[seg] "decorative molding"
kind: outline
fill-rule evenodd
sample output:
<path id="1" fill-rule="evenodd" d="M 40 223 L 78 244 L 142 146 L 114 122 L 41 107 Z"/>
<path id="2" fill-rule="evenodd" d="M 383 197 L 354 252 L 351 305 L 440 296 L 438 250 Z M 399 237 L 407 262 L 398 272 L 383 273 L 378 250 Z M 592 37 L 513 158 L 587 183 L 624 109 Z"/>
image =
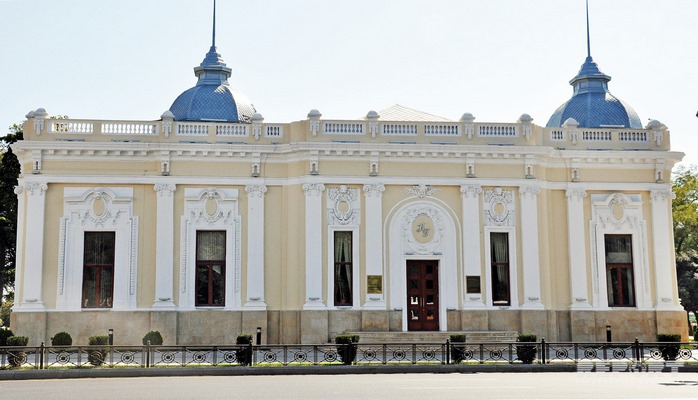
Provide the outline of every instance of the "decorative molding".
<path id="1" fill-rule="evenodd" d="M 505 190 L 499 187 L 497 188 L 484 190 L 484 210 L 485 224 L 488 226 L 515 226 L 515 207 L 513 190 Z"/>
<path id="2" fill-rule="evenodd" d="M 14 187 L 14 193 L 19 196 L 21 194 L 24 192 L 24 186 L 19 185 Z"/>
<path id="3" fill-rule="evenodd" d="M 322 192 L 326 189 L 325 188 L 324 184 L 303 184 L 302 188 L 305 194 L 305 196 L 321 196 Z"/>
<path id="4" fill-rule="evenodd" d="M 337 188 L 330 188 L 327 193 L 328 199 L 328 225 L 357 225 L 360 218 L 360 207 L 358 199 L 359 190 L 350 188 L 345 185 L 342 185 Z"/>
<path id="5" fill-rule="evenodd" d="M 653 202 L 654 201 L 661 201 L 672 200 L 676 198 L 676 194 L 670 190 L 654 190 L 650 191 L 650 196 Z"/>
<path id="6" fill-rule="evenodd" d="M 318 120 L 310 120 L 310 130 L 313 137 L 315 137 L 317 136 L 320 129 L 320 121 Z"/>
<path id="7" fill-rule="evenodd" d="M 538 187 L 525 186 L 519 188 L 519 195 L 521 199 L 535 199 L 540 192 L 540 188 Z"/>
<path id="8" fill-rule="evenodd" d="M 404 254 L 415 253 L 413 254 L 430 255 L 440 249 L 440 246 L 445 234 L 445 225 L 444 218 L 437 208 L 427 205 L 419 205 L 408 210 L 403 217 L 401 235 L 403 240 Z"/>
<path id="9" fill-rule="evenodd" d="M 58 271 L 58 295 L 64 295 L 65 273 L 65 265 L 67 224 L 69 220 L 67 217 L 62 217 L 60 220 L 59 243 Z"/>
<path id="10" fill-rule="evenodd" d="M 172 184 L 155 184 L 154 186 L 154 190 L 156 191 L 158 196 L 160 196 L 171 197 L 174 191 L 175 193 L 176 189 L 176 185 Z"/>
<path id="11" fill-rule="evenodd" d="M 420 198 L 431 197 L 440 191 L 440 189 L 430 185 L 420 184 L 419 185 L 409 186 L 403 189 L 404 193 L 408 194 L 412 196 Z"/>
<path id="12" fill-rule="evenodd" d="M 483 190 L 480 185 L 461 185 L 460 188 L 461 196 L 466 199 L 469 198 L 477 198 L 479 194 L 483 192 Z"/>
<path id="13" fill-rule="evenodd" d="M 382 184 L 368 184 L 363 186 L 363 190 L 365 194 L 365 197 L 378 197 L 378 198 L 382 197 L 382 194 L 385 190 L 385 186 Z"/>
<path id="14" fill-rule="evenodd" d="M 568 202 L 571 201 L 581 201 L 585 196 L 586 198 L 586 193 L 585 189 L 567 189 L 566 192 L 566 198 Z"/>
<path id="15" fill-rule="evenodd" d="M 245 190 L 248 194 L 248 198 L 256 198 L 260 199 L 264 198 L 265 194 L 268 190 L 266 185 L 246 185 Z"/>
<path id="16" fill-rule="evenodd" d="M 45 183 L 26 183 L 25 182 L 24 187 L 31 196 L 37 195 L 42 196 L 43 196 L 45 191 L 48 189 L 48 185 Z"/>

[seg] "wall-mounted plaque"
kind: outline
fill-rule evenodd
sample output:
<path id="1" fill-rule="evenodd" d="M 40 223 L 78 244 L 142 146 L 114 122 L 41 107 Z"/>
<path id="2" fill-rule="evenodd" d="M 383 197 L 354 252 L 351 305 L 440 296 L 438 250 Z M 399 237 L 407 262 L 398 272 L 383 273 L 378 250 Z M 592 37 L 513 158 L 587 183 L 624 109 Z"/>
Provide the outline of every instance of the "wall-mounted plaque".
<path id="1" fill-rule="evenodd" d="M 481 289 L 480 282 L 481 277 L 479 276 L 466 276 L 466 289 L 467 293 L 481 293 Z"/>
<path id="2" fill-rule="evenodd" d="M 382 294 L 382 275 L 367 275 L 367 294 Z"/>

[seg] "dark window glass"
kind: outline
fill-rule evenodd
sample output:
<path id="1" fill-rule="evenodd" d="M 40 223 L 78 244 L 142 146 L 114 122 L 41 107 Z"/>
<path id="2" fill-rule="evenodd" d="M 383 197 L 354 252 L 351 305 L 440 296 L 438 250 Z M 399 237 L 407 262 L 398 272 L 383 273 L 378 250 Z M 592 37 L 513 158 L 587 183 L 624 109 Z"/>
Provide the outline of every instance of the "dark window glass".
<path id="1" fill-rule="evenodd" d="M 509 259 L 508 233 L 493 233 L 490 234 L 491 258 L 491 266 L 492 288 L 493 304 L 500 306 L 507 306 L 511 304 L 510 295 Z"/>
<path id="2" fill-rule="evenodd" d="M 82 301 L 82 308 L 111 308 L 113 303 L 113 284 L 115 249 L 115 232 L 84 232 L 84 241 L 83 276 Z"/>
<path id="3" fill-rule="evenodd" d="M 226 253 L 226 231 L 197 231 L 196 270 L 196 281 L 195 285 L 196 291 L 196 306 L 225 306 L 225 273 L 226 267 L 225 263 Z"/>
<path id="4" fill-rule="evenodd" d="M 352 276 L 353 272 L 352 253 L 352 231 L 334 231 L 334 306 L 353 306 L 353 281 Z"/>
<path id="5" fill-rule="evenodd" d="M 610 307 L 630 307 L 635 306 L 633 270 L 632 245 L 632 235 L 605 235 L 604 239 L 605 245 L 606 273 L 608 302 Z"/>

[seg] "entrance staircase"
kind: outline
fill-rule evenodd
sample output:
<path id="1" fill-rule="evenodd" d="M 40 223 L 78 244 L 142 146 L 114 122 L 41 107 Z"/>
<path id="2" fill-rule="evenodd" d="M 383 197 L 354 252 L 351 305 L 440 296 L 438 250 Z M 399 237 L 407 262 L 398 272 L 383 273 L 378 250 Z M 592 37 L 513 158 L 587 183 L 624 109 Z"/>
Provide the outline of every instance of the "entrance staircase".
<path id="1" fill-rule="evenodd" d="M 515 331 L 447 331 L 449 332 L 435 331 L 405 332 L 365 332 L 346 332 L 346 334 L 352 334 L 359 335 L 360 339 L 359 343 L 368 344 L 407 343 L 445 343 L 451 334 L 466 334 L 466 343 L 492 343 L 515 342 L 519 333 Z"/>

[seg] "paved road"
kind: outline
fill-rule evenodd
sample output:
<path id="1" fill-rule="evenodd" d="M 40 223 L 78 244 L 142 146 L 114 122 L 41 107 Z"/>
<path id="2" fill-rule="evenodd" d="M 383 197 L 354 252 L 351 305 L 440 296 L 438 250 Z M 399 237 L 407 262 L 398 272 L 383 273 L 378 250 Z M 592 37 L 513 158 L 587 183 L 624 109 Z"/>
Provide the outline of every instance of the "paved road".
<path id="1" fill-rule="evenodd" d="M 168 400 L 205 398 L 216 399 L 244 399 L 333 400 L 355 399 L 372 400 L 437 399 L 441 400 L 488 399 L 698 399 L 698 373 L 474 373 L 470 374 L 446 374 L 340 375 L 202 377 L 113 378 L 20 381 L 0 381 L 0 400 L 50 399 L 54 400 L 95 399 L 164 399 Z"/>

